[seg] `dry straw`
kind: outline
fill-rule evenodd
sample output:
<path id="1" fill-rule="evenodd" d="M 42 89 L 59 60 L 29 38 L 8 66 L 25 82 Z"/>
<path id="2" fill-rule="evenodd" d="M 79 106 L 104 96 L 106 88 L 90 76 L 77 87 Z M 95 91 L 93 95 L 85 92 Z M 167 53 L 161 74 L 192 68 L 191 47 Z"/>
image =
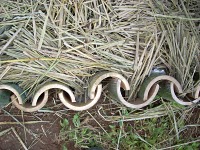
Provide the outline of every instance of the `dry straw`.
<path id="1" fill-rule="evenodd" d="M 166 2 L 160 2 L 155 0 L 150 4 L 159 9 L 155 9 L 154 16 L 156 16 L 158 25 L 162 31 L 166 31 L 165 43 L 161 51 L 162 53 L 162 60 L 169 70 L 169 73 L 177 79 L 181 84 L 185 93 L 188 93 L 194 90 L 200 83 L 200 53 L 199 42 L 200 38 L 199 31 L 199 23 L 200 19 L 199 6 L 199 1 L 194 0 L 186 2 L 182 0 L 178 1 Z"/>
<path id="2" fill-rule="evenodd" d="M 1 65 L 0 72 L 1 82 L 17 82 L 31 94 L 37 86 L 49 80 L 56 80 L 64 83 L 75 89 L 76 94 L 80 95 L 84 93 L 87 87 L 89 77 L 95 73 L 103 70 L 107 70 L 122 73 L 125 77 L 129 79 L 132 86 L 131 89 L 130 97 L 135 96 L 141 83 L 150 72 L 153 67 L 160 64 L 159 58 L 160 49 L 163 42 L 164 34 L 157 31 L 156 24 L 154 17 L 150 15 L 151 9 L 146 1 L 140 1 L 139 3 L 135 1 L 106 1 L 102 0 L 98 1 L 67 1 L 51 0 L 50 2 L 44 1 L 28 1 L 25 3 L 18 1 L 8 1 L 2 0 L 1 5 L 1 18 L 0 26 L 2 39 L 0 43 L 1 51 Z"/>
<path id="3" fill-rule="evenodd" d="M 0 9 L 0 60 L 0 78 L 1 82 L 13 82 L 18 83 L 25 89 L 28 95 L 32 95 L 36 87 L 50 80 L 56 80 L 69 86 L 75 90 L 76 97 L 86 92 L 88 84 L 88 79 L 97 72 L 104 70 L 114 71 L 120 73 L 129 80 L 131 87 L 129 95 L 129 101 L 135 98 L 140 87 L 146 76 L 150 74 L 153 68 L 168 68 L 171 74 L 177 78 L 184 87 L 185 91 L 191 90 L 199 82 L 193 83 L 192 78 L 199 69 L 199 48 L 198 43 L 199 39 L 199 35 L 196 23 L 199 19 L 199 14 L 193 12 L 198 12 L 196 8 L 188 2 L 188 6 L 180 0 L 180 4 L 176 1 L 168 2 L 152 0 L 129 1 L 106 1 L 102 0 L 86 1 L 45 0 L 27 1 L 25 2 L 21 1 L 1 0 Z M 170 14 L 170 12 L 177 12 L 176 14 Z"/>

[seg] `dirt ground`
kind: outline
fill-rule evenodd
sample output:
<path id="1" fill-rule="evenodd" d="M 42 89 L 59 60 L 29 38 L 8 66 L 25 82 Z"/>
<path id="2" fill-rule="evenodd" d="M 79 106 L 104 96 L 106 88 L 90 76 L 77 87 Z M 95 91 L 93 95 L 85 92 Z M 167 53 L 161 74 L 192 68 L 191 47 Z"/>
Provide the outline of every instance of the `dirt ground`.
<path id="1" fill-rule="evenodd" d="M 0 136 L 0 150 L 24 150 L 24 149 L 20 141 L 20 138 L 29 150 L 61 150 L 62 148 L 62 143 L 60 143 L 58 137 L 59 137 L 59 133 L 61 128 L 60 123 L 63 117 L 67 118 L 71 116 L 67 115 L 64 115 L 60 116 L 54 113 L 26 113 L 22 116 L 19 111 L 15 108 L 16 109 L 12 109 L 8 112 L 11 114 L 7 114 L 9 109 L 6 109 L 7 112 L 5 112 L 1 110 L 0 117 L 0 133 L 8 129 L 9 129 L 13 128 L 16 132 L 16 134 L 11 130 L 6 133 L 5 134 Z M 75 148 L 73 143 L 69 142 L 67 146 L 68 149 L 73 150 L 77 150 L 79 149 Z M 24 126 L 23 124 L 24 121 Z"/>
<path id="2" fill-rule="evenodd" d="M 69 110 L 62 105 L 56 105 L 56 110 L 65 110 L 61 113 L 62 112 L 56 113 L 53 108 L 51 112 L 24 113 L 23 116 L 19 110 L 10 106 L 0 111 L 0 150 L 24 150 L 23 143 L 30 150 L 62 150 L 63 142 L 60 138 L 59 135 L 61 128 L 60 122 L 65 118 L 71 120 L 76 112 Z M 192 128 L 183 133 L 185 137 L 191 137 L 189 136 L 199 137 L 200 133 L 198 130 L 200 128 Z M 192 118 L 188 119 L 188 124 L 195 124 L 199 117 L 200 109 L 196 109 L 193 113 Z M 75 147 L 73 142 L 69 141 L 65 141 L 68 150 L 81 150 Z M 98 104 L 88 111 L 91 113 L 95 113 L 97 107 L 102 106 L 105 102 L 98 102 Z M 100 116 L 95 116 L 102 125 L 106 127 L 109 122 L 102 120 Z M 88 122 L 92 127 L 98 127 L 98 124 L 94 120 L 90 118 Z M 141 133 L 138 131 L 141 135 L 146 133 Z M 107 107 L 113 108 L 111 106 L 106 106 Z M 3 133 L 4 131 L 8 131 L 4 134 Z M 191 133 L 194 134 L 196 135 L 191 135 Z M 112 113 L 112 111 L 109 112 Z"/>
<path id="3" fill-rule="evenodd" d="M 11 104 L 7 107 L 0 111 L 0 150 L 24 150 L 22 143 L 30 150 L 63 150 L 63 142 L 65 142 L 65 146 L 66 146 L 68 150 L 81 150 L 75 147 L 73 142 L 69 141 L 65 141 L 60 140 L 59 135 L 61 128 L 61 124 L 60 126 L 61 121 L 65 118 L 71 120 L 76 112 L 68 109 L 62 104 L 53 105 L 52 99 L 51 97 L 48 101 L 47 107 L 49 108 L 50 112 L 42 111 L 44 112 L 26 113 L 21 113 L 21 111 L 16 108 Z M 94 112 L 97 105 L 101 105 L 102 101 L 99 101 L 93 108 L 89 110 L 91 113 Z M 91 119 L 89 122 L 91 126 L 98 126 L 95 121 Z M 5 131 L 10 129 L 11 130 L 4 134 L 1 134 Z M 15 134 L 12 129 L 12 127 L 16 132 Z M 61 110 L 63 111 L 56 113 L 56 111 L 60 111 Z"/>

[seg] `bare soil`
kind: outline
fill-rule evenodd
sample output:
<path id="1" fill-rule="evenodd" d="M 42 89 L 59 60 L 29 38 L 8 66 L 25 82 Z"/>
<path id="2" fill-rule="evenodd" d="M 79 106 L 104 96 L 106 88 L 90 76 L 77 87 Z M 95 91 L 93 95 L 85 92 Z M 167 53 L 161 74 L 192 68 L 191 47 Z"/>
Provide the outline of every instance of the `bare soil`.
<path id="1" fill-rule="evenodd" d="M 66 117 L 66 118 L 70 117 L 69 115 L 61 116 L 57 115 L 54 113 L 25 113 L 22 115 L 20 111 L 19 111 L 15 108 L 10 110 L 10 108 L 8 108 L 4 109 L 8 112 L 9 110 L 10 115 L 9 115 L 1 109 L 0 115 L 0 150 L 24 150 L 24 149 L 18 138 L 18 136 L 19 137 L 29 150 L 61 150 L 62 148 L 63 143 L 60 142 L 58 138 L 59 136 L 60 128 L 61 130 L 60 122 L 62 119 L 62 117 Z M 68 142 L 67 141 L 68 145 L 66 145 L 69 150 L 77 150 L 79 149 L 75 148 L 73 142 Z M 13 131 L 11 130 L 3 135 L 1 135 L 2 132 L 6 130 L 12 128 L 16 131 L 17 137 Z"/>
<path id="2" fill-rule="evenodd" d="M 50 109 L 53 111 L 54 109 L 59 110 L 67 110 L 63 113 L 49 112 L 26 113 L 22 114 L 19 110 L 10 106 L 4 109 L 5 110 L 0 110 L 0 150 L 25 150 L 21 143 L 24 143 L 29 150 L 62 150 L 64 142 L 68 150 L 82 150 L 75 147 L 73 141 L 63 141 L 59 139 L 59 135 L 61 128 L 60 123 L 65 117 L 71 122 L 73 117 L 76 112 L 68 110 L 62 105 L 57 105 L 56 108 Z M 110 122 L 103 120 L 97 113 L 97 108 L 102 106 L 109 111 L 107 113 L 111 115 L 114 110 L 110 110 L 113 108 L 107 101 L 106 104 L 101 99 L 93 108 L 89 110 L 89 113 L 93 114 L 95 113 L 94 117 L 106 128 Z M 199 137 L 200 135 L 199 128 L 189 128 L 182 133 L 186 137 Z M 188 120 L 187 124 L 195 124 L 199 118 L 200 109 L 197 108 L 196 110 L 192 111 L 192 116 L 190 113 Z M 86 116 L 81 117 L 86 119 L 89 116 L 89 120 L 86 122 L 92 127 L 98 127 L 100 126 L 85 112 Z M 12 130 L 2 135 L 3 131 L 13 128 L 16 131 L 16 135 Z M 146 134 L 142 130 L 137 132 L 141 134 L 141 135 Z M 134 127 L 135 122 L 128 122 Z M 80 121 L 85 122 L 85 119 Z M 21 138 L 22 142 L 19 142 Z"/>

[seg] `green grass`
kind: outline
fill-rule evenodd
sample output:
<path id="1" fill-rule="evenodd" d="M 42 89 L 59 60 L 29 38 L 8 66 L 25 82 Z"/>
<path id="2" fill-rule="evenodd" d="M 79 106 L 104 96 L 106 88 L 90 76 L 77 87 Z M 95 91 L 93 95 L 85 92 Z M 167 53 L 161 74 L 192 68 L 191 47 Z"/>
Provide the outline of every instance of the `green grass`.
<path id="1" fill-rule="evenodd" d="M 95 121 L 90 119 L 90 122 L 84 123 L 85 113 L 77 113 L 70 119 L 63 119 L 61 123 L 62 128 L 60 132 L 60 137 L 62 141 L 67 141 L 65 142 L 66 146 L 69 141 L 74 142 L 75 147 L 83 148 L 87 148 L 95 146 L 103 147 L 105 149 L 112 150 L 116 149 L 125 150 L 129 150 L 142 149 L 146 150 L 153 149 L 166 149 L 189 150 L 197 150 L 200 145 L 198 142 L 200 141 L 197 135 L 199 127 L 199 119 L 197 119 L 195 123 L 188 122 L 188 119 L 192 117 L 192 115 L 183 116 L 184 112 L 188 112 L 188 108 L 183 111 L 183 109 L 178 112 L 174 113 L 169 106 L 168 115 L 163 117 L 146 119 L 145 120 L 129 121 L 126 122 L 120 119 L 118 122 L 107 122 L 99 118 L 98 122 L 101 126 L 100 128 L 98 124 L 94 124 Z M 94 118 L 101 117 L 94 114 Z M 65 145 L 63 149 L 67 149 Z"/>

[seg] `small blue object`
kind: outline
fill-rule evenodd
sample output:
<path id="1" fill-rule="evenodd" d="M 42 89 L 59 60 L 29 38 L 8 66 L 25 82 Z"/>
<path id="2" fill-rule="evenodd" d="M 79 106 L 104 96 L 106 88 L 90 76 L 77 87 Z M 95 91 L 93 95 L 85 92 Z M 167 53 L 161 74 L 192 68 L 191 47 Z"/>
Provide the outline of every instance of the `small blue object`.
<path id="1" fill-rule="evenodd" d="M 166 75 L 166 73 L 164 69 L 156 68 L 155 68 L 151 71 L 151 75 L 154 74 L 152 75 L 156 74 L 161 75 Z"/>

